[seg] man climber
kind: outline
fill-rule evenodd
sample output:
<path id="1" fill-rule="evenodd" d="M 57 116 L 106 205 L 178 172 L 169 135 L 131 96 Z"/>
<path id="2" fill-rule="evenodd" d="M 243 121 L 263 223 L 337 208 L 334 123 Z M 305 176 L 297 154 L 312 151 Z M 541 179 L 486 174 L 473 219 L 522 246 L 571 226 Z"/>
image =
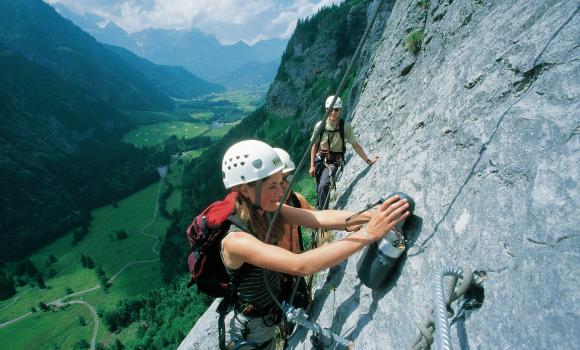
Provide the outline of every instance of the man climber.
<path id="1" fill-rule="evenodd" d="M 317 184 L 317 209 L 323 210 L 328 208 L 328 197 L 331 181 L 343 164 L 346 142 L 350 143 L 358 156 L 370 166 L 376 162 L 379 157 L 369 158 L 355 137 L 352 126 L 340 118 L 342 110 L 342 102 L 339 96 L 329 112 L 334 96 L 330 95 L 325 102 L 325 109 L 327 114 L 327 118 L 324 129 L 321 134 L 322 121 L 318 122 L 315 127 L 311 140 L 316 140 L 311 150 L 310 159 L 310 167 L 309 172 L 310 176 L 315 176 Z"/>

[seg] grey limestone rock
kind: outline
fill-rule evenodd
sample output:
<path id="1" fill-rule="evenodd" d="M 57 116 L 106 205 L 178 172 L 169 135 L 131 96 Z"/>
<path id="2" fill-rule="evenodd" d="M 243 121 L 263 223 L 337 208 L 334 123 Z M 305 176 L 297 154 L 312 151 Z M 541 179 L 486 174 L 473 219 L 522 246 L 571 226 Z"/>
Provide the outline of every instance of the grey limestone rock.
<path id="1" fill-rule="evenodd" d="M 505 1 L 430 1 L 430 9 L 421 9 L 415 0 L 396 1 L 375 46 L 360 74 L 351 122 L 367 154 L 381 156 L 377 164 L 369 168 L 348 148 L 348 162 L 331 204 L 336 208 L 359 209 L 394 190 L 408 192 L 417 204 L 415 216 L 405 225 L 409 249 L 384 289 L 371 290 L 359 282 L 355 267 L 363 252 L 318 275 L 314 304 L 310 319 L 353 341 L 356 349 L 400 349 L 408 347 L 431 304 L 431 280 L 437 264 L 450 264 L 484 270 L 488 273 L 482 308 L 470 311 L 451 327 L 454 348 L 471 349 L 578 349 L 577 335 L 580 328 L 580 219 L 578 182 L 580 159 L 580 13 L 578 1 L 543 1 L 527 0 Z M 422 48 L 415 58 L 404 48 L 404 39 L 410 28 L 424 31 Z M 309 333 L 301 329 L 292 337 L 289 348 L 310 349 Z M 406 74 L 400 75 L 411 59 L 414 63 Z"/>

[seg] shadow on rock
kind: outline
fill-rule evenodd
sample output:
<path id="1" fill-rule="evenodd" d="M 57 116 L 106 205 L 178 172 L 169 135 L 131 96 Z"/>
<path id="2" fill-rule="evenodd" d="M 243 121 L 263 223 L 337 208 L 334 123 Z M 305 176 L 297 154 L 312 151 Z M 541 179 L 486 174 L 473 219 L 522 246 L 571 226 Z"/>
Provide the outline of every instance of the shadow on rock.
<path id="1" fill-rule="evenodd" d="M 344 208 L 349 197 L 352 192 L 352 190 L 356 185 L 369 171 L 371 167 L 369 166 L 362 171 L 353 179 L 348 186 L 342 193 L 338 198 L 334 206 L 335 209 L 344 209 Z"/>
<path id="2" fill-rule="evenodd" d="M 367 313 L 360 315 L 356 325 L 353 330 L 347 330 L 348 338 L 355 341 L 365 327 L 374 317 L 375 312 L 377 311 L 380 300 L 393 289 L 402 273 L 407 260 L 406 251 L 405 249 L 405 253 L 401 256 L 386 280 L 380 287 L 373 290 L 372 295 L 372 302 Z M 359 307 L 360 297 L 360 289 L 361 283 L 355 287 L 353 295 L 342 303 L 338 308 L 335 316 L 333 322 L 332 330 L 338 334 L 342 334 L 342 327 L 344 324 L 344 319 L 353 313 Z M 417 216 L 411 216 L 407 221 L 403 229 L 405 233 L 407 247 L 411 247 L 415 243 L 421 231 L 423 220 Z M 370 246 L 368 254 L 376 254 L 376 245 Z M 375 251 L 370 250 L 374 246 Z"/>
<path id="3" fill-rule="evenodd" d="M 373 302 L 382 299 L 396 285 L 399 278 L 402 273 L 407 260 L 407 253 L 411 247 L 413 247 L 419 236 L 422 229 L 423 221 L 421 217 L 414 215 L 408 218 L 403 228 L 406 241 L 406 247 L 405 251 L 398 260 L 396 264 L 391 271 L 390 275 L 380 287 L 373 290 Z"/>
<path id="4" fill-rule="evenodd" d="M 347 264 L 347 261 L 343 261 L 342 263 L 330 269 L 327 276 L 326 280 L 321 288 L 316 291 L 312 302 L 312 306 L 308 313 L 310 321 L 316 322 L 322 311 L 327 299 L 341 283 L 344 277 Z M 291 338 L 291 344 L 297 344 L 305 339 L 308 332 L 307 328 L 301 327 L 298 328 Z"/>

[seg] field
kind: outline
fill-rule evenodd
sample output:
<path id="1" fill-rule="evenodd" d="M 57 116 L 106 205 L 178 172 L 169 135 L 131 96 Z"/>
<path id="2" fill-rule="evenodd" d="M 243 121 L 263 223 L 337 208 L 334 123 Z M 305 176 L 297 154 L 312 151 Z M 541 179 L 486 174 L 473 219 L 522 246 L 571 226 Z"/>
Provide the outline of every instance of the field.
<path id="1" fill-rule="evenodd" d="M 181 180 L 184 165 L 179 160 L 171 166 L 165 179 L 111 205 L 95 209 L 91 213 L 93 218 L 88 233 L 79 243 L 73 244 L 72 231 L 51 244 L 40 249 L 29 257 L 44 277 L 47 288 L 41 290 L 38 286 L 30 284 L 17 288 L 17 294 L 8 300 L 0 301 L 0 337 L 3 349 L 73 349 L 82 342 L 91 343 L 96 332 L 95 342 L 106 346 L 118 339 L 125 343 L 135 339 L 136 324 L 116 334 L 109 333 L 101 318 L 94 315 L 116 308 L 119 301 L 143 295 L 162 286 L 159 256 L 160 245 L 170 222 L 158 213 L 157 201 L 170 182 L 173 189 L 165 199 L 165 210 L 170 213 L 181 206 Z M 262 95 L 233 91 L 229 91 L 221 95 L 213 95 L 187 106 L 191 101 L 180 101 L 173 112 L 126 112 L 128 116 L 137 126 L 123 137 L 123 141 L 142 147 L 155 147 L 163 144 L 164 140 L 174 135 L 180 138 L 193 138 L 204 134 L 217 140 L 227 133 L 244 116 L 256 109 Z M 196 149 L 182 154 L 182 161 L 188 161 L 198 156 L 206 149 Z M 110 287 L 106 289 L 101 286 L 96 271 L 100 267 L 110 283 Z M 90 257 L 96 268 L 82 267 L 81 256 Z M 127 231 L 127 238 L 119 239 L 116 234 L 120 231 Z M 207 102 L 211 108 L 195 109 Z M 50 262 L 49 256 L 55 256 L 56 262 Z M 7 270 L 12 270 L 13 266 L 6 265 Z M 49 310 L 40 310 L 46 304 Z"/>
<path id="2" fill-rule="evenodd" d="M 131 298 L 162 286 L 158 253 L 161 240 L 169 224 L 168 220 L 155 213 L 157 196 L 166 186 L 165 181 L 160 181 L 118 202 L 118 207 L 109 206 L 98 208 L 92 212 L 93 218 L 88 235 L 76 245 L 72 246 L 72 234 L 70 233 L 33 254 L 30 259 L 46 277 L 51 269 L 56 271 L 57 275 L 46 279 L 47 289 L 41 290 L 36 287 L 25 286 L 19 289 L 17 295 L 10 299 L 0 302 L 0 323 L 26 315 L 20 321 L 4 326 L 0 325 L 0 335 L 3 349 L 72 349 L 77 342 L 85 339 L 90 343 L 94 329 L 95 322 L 88 306 L 84 304 L 63 304 L 72 301 L 84 301 L 99 312 L 115 308 L 119 300 Z M 174 163 L 166 179 L 176 188 L 166 202 L 168 209 L 178 208 L 180 199 L 179 186 L 181 182 L 182 166 Z M 108 279 L 112 279 L 110 287 L 106 290 L 100 287 L 95 269 L 84 268 L 80 261 L 81 254 L 91 257 L 96 266 L 102 267 Z M 112 342 L 115 337 L 130 338 L 130 334 L 110 334 L 100 319 L 96 341 L 105 344 Z M 54 301 L 63 307 L 54 307 L 52 311 L 40 311 L 39 302 L 49 304 Z M 122 240 L 115 239 L 114 231 L 125 230 L 129 237 Z M 47 263 L 49 254 L 54 255 L 58 260 L 52 264 Z"/>
<path id="3" fill-rule="evenodd" d="M 164 140 L 174 135 L 180 138 L 190 139 L 199 136 L 209 136 L 214 140 L 222 137 L 243 118 L 255 110 L 262 102 L 265 91 L 229 90 L 223 93 L 213 94 L 193 99 L 176 101 L 176 109 L 170 112 L 126 111 L 129 119 L 133 121 L 136 126 L 123 137 L 123 141 L 139 147 L 153 147 L 163 144 Z"/>
<path id="4" fill-rule="evenodd" d="M 209 128 L 205 122 L 161 122 L 163 123 L 147 124 L 141 125 L 125 135 L 122 140 L 125 142 L 130 143 L 138 147 L 151 147 L 159 145 L 163 143 L 163 141 L 173 135 L 177 136 L 179 138 L 193 138 L 206 132 Z"/>

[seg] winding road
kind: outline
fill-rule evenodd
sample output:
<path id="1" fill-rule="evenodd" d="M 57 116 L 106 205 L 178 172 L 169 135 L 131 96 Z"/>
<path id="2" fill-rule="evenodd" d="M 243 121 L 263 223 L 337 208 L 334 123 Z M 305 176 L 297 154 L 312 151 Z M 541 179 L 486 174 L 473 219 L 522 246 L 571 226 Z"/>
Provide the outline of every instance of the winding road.
<path id="1" fill-rule="evenodd" d="M 98 316 L 93 306 L 82 300 L 68 300 L 68 299 L 94 291 L 102 287 L 99 284 L 91 288 L 64 296 L 60 298 L 51 301 L 46 304 L 50 307 L 58 309 L 70 304 L 80 304 L 86 306 L 90 311 L 95 322 L 93 333 L 90 350 L 96 349 L 96 340 L 99 324 Z M 167 170 L 168 166 L 164 166 L 157 169 L 160 176 L 159 185 L 156 200 L 156 204 L 151 221 L 141 228 L 138 234 L 156 239 L 152 247 L 152 252 L 158 256 L 159 254 L 158 246 L 160 242 L 159 236 L 143 232 L 150 227 L 154 223 L 158 216 L 159 212 L 159 200 L 164 180 L 167 174 Z M 157 258 L 146 260 L 139 260 L 127 263 L 116 272 L 107 282 L 110 283 L 128 268 L 136 264 L 157 262 L 161 259 L 158 257 Z M 0 329 L 13 324 L 33 314 L 33 312 L 29 312 L 6 322 L 0 323 Z M 13 305 L 20 296 L 32 289 L 28 289 L 23 293 L 18 296 L 8 305 L 3 308 L 2 311 Z"/>

